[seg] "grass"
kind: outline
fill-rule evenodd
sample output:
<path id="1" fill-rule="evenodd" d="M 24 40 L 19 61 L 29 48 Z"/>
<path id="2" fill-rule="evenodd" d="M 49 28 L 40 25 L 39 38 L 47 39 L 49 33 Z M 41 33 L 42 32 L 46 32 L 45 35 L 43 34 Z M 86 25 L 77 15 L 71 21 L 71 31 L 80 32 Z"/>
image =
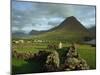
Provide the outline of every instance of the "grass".
<path id="1" fill-rule="evenodd" d="M 30 52 L 35 53 L 42 49 L 45 49 L 47 47 L 46 44 L 40 44 L 36 43 L 32 44 L 33 43 L 29 44 L 27 44 L 23 43 L 25 44 L 13 44 L 13 49 L 19 52 Z"/>
<path id="2" fill-rule="evenodd" d="M 40 66 L 42 66 L 37 63 L 39 62 L 31 61 L 27 61 L 20 59 L 13 58 L 12 61 L 12 73 L 15 74 L 21 74 L 34 73 L 38 73 L 40 71 L 41 73 L 41 69 Z"/>
<path id="3" fill-rule="evenodd" d="M 37 62 L 33 62 L 35 61 L 30 62 L 32 61 L 27 61 L 14 58 L 12 60 L 12 69 L 13 73 L 32 73 L 33 72 L 34 73 L 41 72 L 41 70 L 39 66 L 42 66 L 37 64 L 39 63 Z M 90 69 L 95 69 L 96 67 L 96 52 L 95 47 L 91 47 L 90 45 L 80 45 L 78 49 L 78 52 L 83 59 L 85 59 L 90 67 Z M 44 44 L 38 43 L 34 43 L 36 44 L 13 44 L 13 48 L 18 51 L 21 52 L 30 52 L 35 53 L 42 49 L 45 50 L 47 47 L 48 43 L 42 43 Z M 66 51 L 61 49 L 60 51 L 60 54 L 65 53 L 61 51 Z M 66 47 L 67 44 L 65 42 L 64 46 Z"/>
<path id="4" fill-rule="evenodd" d="M 79 53 L 81 57 L 85 59 L 90 67 L 90 69 L 95 69 L 96 67 L 96 48 L 94 47 L 89 46 L 91 45 L 81 45 L 78 50 Z"/>

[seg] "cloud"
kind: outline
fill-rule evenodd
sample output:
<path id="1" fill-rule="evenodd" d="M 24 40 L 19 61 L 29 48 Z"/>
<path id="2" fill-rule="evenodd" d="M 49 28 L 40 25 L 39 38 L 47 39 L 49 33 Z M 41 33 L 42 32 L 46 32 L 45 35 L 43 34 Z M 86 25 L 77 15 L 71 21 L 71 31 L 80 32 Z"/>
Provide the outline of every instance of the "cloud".
<path id="1" fill-rule="evenodd" d="M 47 30 L 58 25 L 66 18 L 70 16 L 75 16 L 84 26 L 89 27 L 90 25 L 94 25 L 95 23 L 95 8 L 94 6 L 90 6 L 76 5 L 61 4 L 45 3 L 28 2 L 19 2 L 13 1 L 12 4 L 12 29 L 13 31 L 18 30 L 23 30 L 27 32 L 28 32 L 33 29 L 36 30 Z"/>

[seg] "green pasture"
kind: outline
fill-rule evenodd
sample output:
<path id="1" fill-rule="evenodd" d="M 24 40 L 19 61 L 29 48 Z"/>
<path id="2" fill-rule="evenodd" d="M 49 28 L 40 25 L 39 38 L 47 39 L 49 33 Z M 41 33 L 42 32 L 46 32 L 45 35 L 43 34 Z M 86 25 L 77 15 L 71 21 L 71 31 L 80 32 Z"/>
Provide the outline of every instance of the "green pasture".
<path id="1" fill-rule="evenodd" d="M 15 73 L 30 73 L 34 72 L 34 73 L 38 72 L 42 72 L 39 70 L 42 70 L 38 67 L 40 66 L 42 65 L 37 65 L 37 62 L 32 61 L 34 62 L 29 61 L 31 62 L 27 61 L 14 58 L 12 58 L 12 72 Z M 84 45 L 80 44 L 77 50 L 78 50 L 78 52 L 82 58 L 84 58 L 87 62 L 90 67 L 90 69 L 95 69 L 96 67 L 96 51 L 95 47 L 93 47 L 90 45 Z M 48 43 L 41 43 L 43 44 L 37 43 L 29 44 L 25 43 L 27 44 L 14 44 L 12 45 L 14 50 L 21 52 L 30 52 L 35 53 L 39 51 L 40 50 L 47 50 L 47 47 Z M 69 45 L 70 44 L 65 43 L 63 46 L 65 47 Z M 64 51 L 62 48 L 60 52 L 63 52 Z M 57 44 L 56 42 L 55 44 Z"/>
<path id="2" fill-rule="evenodd" d="M 90 69 L 95 69 L 96 67 L 96 47 L 91 47 L 91 45 L 80 45 L 78 51 L 78 52 L 82 58 L 84 58 L 87 62 L 90 67 Z"/>

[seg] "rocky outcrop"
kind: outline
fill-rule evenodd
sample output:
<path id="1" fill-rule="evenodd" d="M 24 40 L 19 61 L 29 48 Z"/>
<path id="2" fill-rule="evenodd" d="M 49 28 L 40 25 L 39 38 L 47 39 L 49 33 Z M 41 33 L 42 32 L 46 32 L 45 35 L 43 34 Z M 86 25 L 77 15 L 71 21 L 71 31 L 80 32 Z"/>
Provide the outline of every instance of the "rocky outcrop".
<path id="1" fill-rule="evenodd" d="M 54 50 L 55 51 L 50 52 L 52 53 L 48 55 L 44 66 L 45 69 L 44 70 L 49 72 L 52 71 L 58 71 L 58 69 L 60 66 L 59 67 L 60 63 L 59 56 L 58 52 Z"/>
<path id="2" fill-rule="evenodd" d="M 72 44 L 69 48 L 69 50 L 67 54 L 66 55 L 65 63 L 64 64 L 64 68 L 62 69 L 67 70 L 85 70 L 89 69 L 89 66 L 88 66 L 86 61 L 82 58 L 80 57 L 79 52 L 78 54 L 76 47 L 75 49 L 75 44 Z"/>

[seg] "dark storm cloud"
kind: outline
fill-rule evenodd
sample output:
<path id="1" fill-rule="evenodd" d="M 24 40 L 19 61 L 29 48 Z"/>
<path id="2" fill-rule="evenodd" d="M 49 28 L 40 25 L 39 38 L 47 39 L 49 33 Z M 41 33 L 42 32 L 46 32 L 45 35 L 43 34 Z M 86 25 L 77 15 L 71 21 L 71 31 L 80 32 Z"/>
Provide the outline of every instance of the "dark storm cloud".
<path id="1" fill-rule="evenodd" d="M 23 30 L 27 32 L 33 29 L 36 30 L 46 30 L 58 25 L 66 18 L 70 16 L 74 16 L 83 24 L 87 27 L 89 27 L 91 25 L 95 24 L 95 7 L 91 6 L 84 6 L 70 5 L 60 4 L 56 4 L 40 3 L 24 2 L 17 2 L 13 1 L 12 6 L 12 28 L 13 32 L 15 30 Z"/>

